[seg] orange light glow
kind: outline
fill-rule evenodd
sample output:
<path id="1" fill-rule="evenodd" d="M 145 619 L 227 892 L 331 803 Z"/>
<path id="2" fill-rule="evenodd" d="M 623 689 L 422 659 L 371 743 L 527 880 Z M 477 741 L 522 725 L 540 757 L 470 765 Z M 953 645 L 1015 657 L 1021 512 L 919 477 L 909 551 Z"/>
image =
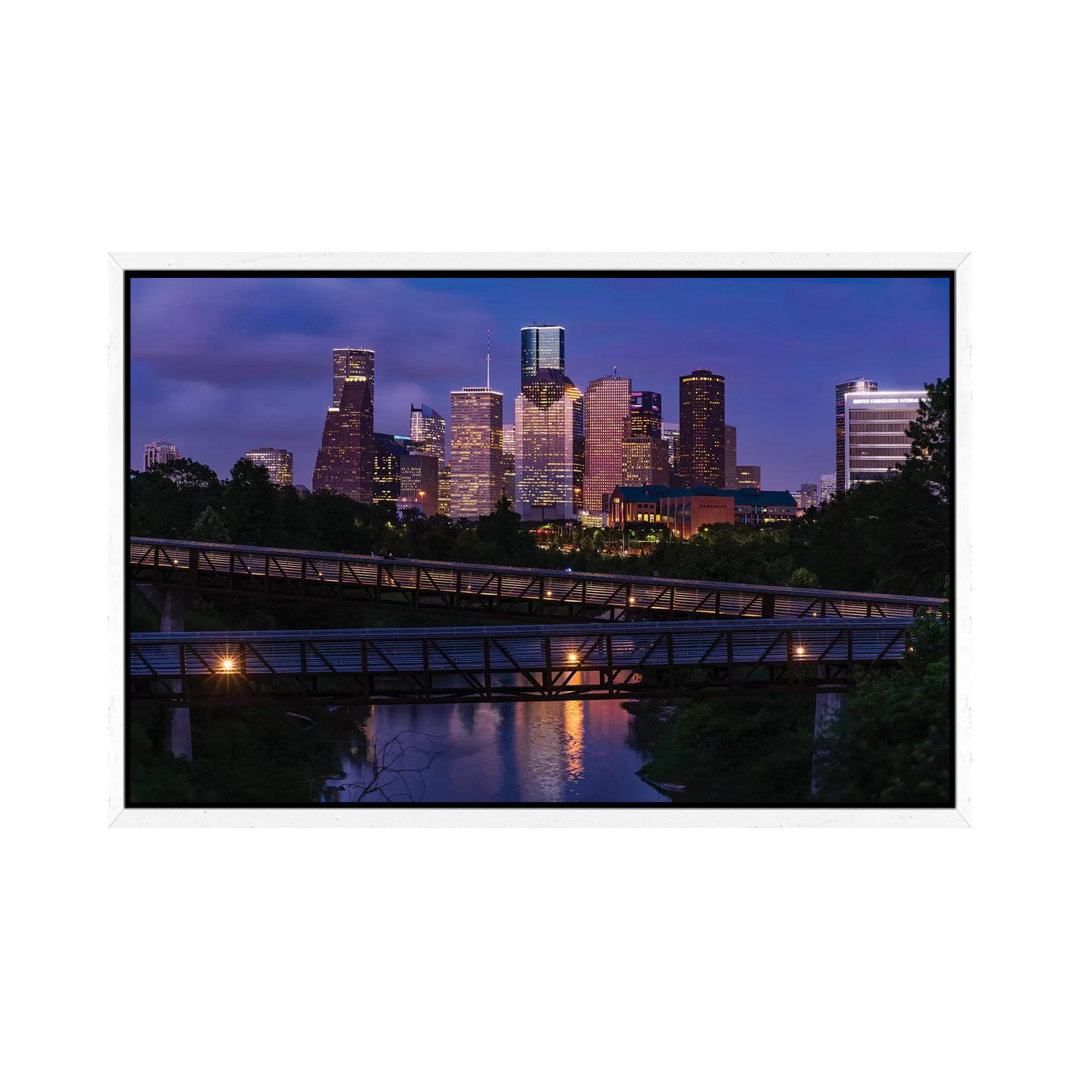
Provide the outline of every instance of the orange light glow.
<path id="1" fill-rule="evenodd" d="M 800 645 L 795 647 L 795 653 L 800 656 L 804 655 L 806 651 L 804 646 Z"/>
<path id="2" fill-rule="evenodd" d="M 579 658 L 577 652 L 570 652 L 567 657 L 567 661 L 572 664 L 578 663 Z"/>
<path id="3" fill-rule="evenodd" d="M 224 657 L 221 661 L 221 672 L 231 672 L 235 670 L 235 662 L 233 658 L 229 657 Z"/>

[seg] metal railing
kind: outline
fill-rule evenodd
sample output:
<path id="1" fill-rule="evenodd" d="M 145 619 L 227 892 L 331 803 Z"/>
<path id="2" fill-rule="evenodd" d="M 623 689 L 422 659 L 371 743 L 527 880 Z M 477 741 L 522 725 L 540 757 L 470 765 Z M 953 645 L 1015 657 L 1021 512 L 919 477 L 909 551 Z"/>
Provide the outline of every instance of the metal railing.
<path id="1" fill-rule="evenodd" d="M 134 699 L 174 703 L 302 698 L 327 701 L 362 700 L 372 703 L 471 702 L 557 699 L 671 697 L 782 690 L 801 692 L 842 691 L 851 686 L 856 668 L 898 661 L 908 647 L 911 619 L 854 620 L 834 617 L 817 620 L 700 621 L 493 627 L 132 634 L 129 643 L 129 668 Z"/>
<path id="2" fill-rule="evenodd" d="M 268 596 L 403 604 L 430 609 L 548 620 L 585 617 L 616 620 L 689 618 L 810 618 L 911 617 L 921 609 L 936 609 L 944 602 L 938 598 L 580 572 L 431 561 L 134 537 L 130 541 L 129 568 L 132 581 L 198 589 L 252 592 Z"/>

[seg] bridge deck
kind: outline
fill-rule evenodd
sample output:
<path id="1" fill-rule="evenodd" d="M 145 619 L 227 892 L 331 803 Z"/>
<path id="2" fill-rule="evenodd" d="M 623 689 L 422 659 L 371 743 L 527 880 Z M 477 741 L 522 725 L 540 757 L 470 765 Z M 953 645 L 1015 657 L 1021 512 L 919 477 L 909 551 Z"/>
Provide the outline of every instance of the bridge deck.
<path id="1" fill-rule="evenodd" d="M 937 598 L 799 588 L 444 562 L 133 537 L 129 545 L 130 576 L 133 581 L 199 589 L 256 592 L 267 596 L 404 604 L 429 609 L 547 620 L 587 618 L 617 620 L 691 618 L 820 618 L 911 617 L 920 609 L 937 609 L 943 602 Z"/>
<path id="2" fill-rule="evenodd" d="M 134 698 L 167 702 L 257 699 L 367 700 L 373 703 L 522 700 L 560 698 L 678 696 L 729 692 L 845 690 L 851 683 L 855 668 L 899 660 L 905 651 L 911 620 L 823 618 L 818 620 L 700 621 L 536 626 L 131 634 L 128 659 Z"/>

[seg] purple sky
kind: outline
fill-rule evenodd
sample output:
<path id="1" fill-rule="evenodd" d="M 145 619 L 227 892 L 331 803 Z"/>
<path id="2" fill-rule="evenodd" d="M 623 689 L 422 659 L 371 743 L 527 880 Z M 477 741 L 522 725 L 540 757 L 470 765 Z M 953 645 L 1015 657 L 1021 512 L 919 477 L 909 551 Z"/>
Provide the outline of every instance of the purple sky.
<path id="1" fill-rule="evenodd" d="M 555 322 L 566 327 L 566 373 L 583 391 L 590 380 L 617 369 L 637 389 L 660 391 L 665 421 L 678 422 L 678 376 L 703 366 L 725 376 L 727 422 L 738 427 L 738 463 L 761 465 L 763 487 L 793 489 L 834 469 L 834 385 L 857 376 L 876 379 L 882 389 L 914 389 L 949 373 L 949 282 L 943 278 L 500 278 L 156 277 L 131 280 L 131 467 L 141 469 L 143 443 L 160 439 L 176 443 L 183 455 L 206 463 L 223 477 L 246 450 L 269 445 L 294 451 L 294 481 L 309 486 L 331 392 L 331 350 L 337 346 L 371 347 L 376 353 L 376 430 L 408 435 L 409 403 L 429 404 L 449 420 L 449 391 L 484 382 L 486 330 L 492 332 L 492 386 L 503 391 L 508 423 L 520 384 L 520 328 L 532 322 Z"/>

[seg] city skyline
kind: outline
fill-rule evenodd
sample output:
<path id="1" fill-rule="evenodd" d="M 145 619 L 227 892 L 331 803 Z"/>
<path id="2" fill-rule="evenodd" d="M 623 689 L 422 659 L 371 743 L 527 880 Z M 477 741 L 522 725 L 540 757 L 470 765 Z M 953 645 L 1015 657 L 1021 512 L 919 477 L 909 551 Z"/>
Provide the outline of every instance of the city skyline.
<path id="1" fill-rule="evenodd" d="M 133 278 L 132 285 L 131 411 L 131 468 L 141 468 L 145 443 L 165 439 L 224 476 L 251 445 L 273 445 L 293 450 L 296 483 L 308 484 L 328 404 L 327 359 L 335 348 L 373 349 L 381 359 L 374 427 L 380 431 L 408 434 L 411 404 L 421 401 L 446 414 L 452 390 L 482 382 L 486 330 L 493 329 L 492 386 L 512 399 L 521 377 L 521 330 L 549 318 L 566 328 L 565 371 L 578 387 L 615 372 L 664 397 L 664 425 L 677 421 L 678 377 L 704 366 L 725 377 L 727 424 L 739 427 L 739 459 L 759 464 L 769 487 L 792 489 L 831 470 L 835 449 L 832 410 L 836 384 L 866 374 L 884 388 L 922 386 L 949 371 L 949 304 L 946 278 L 604 278 Z"/>

